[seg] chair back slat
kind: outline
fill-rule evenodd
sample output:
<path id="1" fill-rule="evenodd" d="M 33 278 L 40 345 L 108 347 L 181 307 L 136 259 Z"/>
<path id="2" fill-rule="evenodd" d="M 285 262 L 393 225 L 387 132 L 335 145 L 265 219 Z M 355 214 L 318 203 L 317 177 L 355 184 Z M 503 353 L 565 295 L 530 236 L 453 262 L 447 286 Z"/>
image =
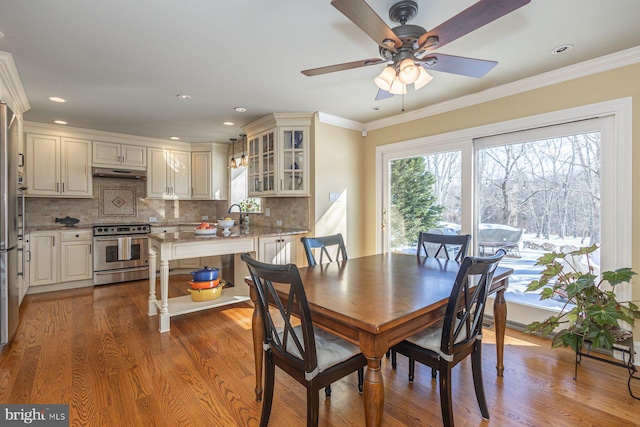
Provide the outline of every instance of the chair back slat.
<path id="1" fill-rule="evenodd" d="M 264 343 L 276 356 L 287 360 L 293 365 L 306 372 L 313 372 L 317 367 L 317 357 L 312 320 L 305 291 L 297 268 L 295 264 L 277 265 L 263 263 L 254 259 L 249 254 L 243 253 L 240 258 L 246 263 L 257 292 L 260 312 L 263 320 L 264 334 Z M 284 302 L 273 283 L 287 287 L 288 298 Z M 293 324 L 292 319 L 299 320 L 302 332 L 302 338 L 295 334 L 294 327 L 299 323 Z M 270 310 L 270 305 L 276 308 Z"/>
<path id="2" fill-rule="evenodd" d="M 467 234 L 463 235 L 451 235 L 437 234 L 425 232 L 420 232 L 418 241 L 417 254 L 419 257 L 423 252 L 426 257 L 432 256 L 438 258 L 454 259 L 460 263 L 465 258 L 470 241 L 471 235 Z M 450 255 L 450 250 L 456 254 L 452 257 Z M 435 246 L 435 254 L 431 255 Z"/>
<path id="3" fill-rule="evenodd" d="M 318 263 L 314 255 L 314 250 L 319 251 L 319 263 L 323 265 L 325 255 L 327 258 L 327 262 L 339 261 L 348 259 L 346 248 L 342 235 L 339 232 L 338 234 L 326 236 L 309 238 L 307 237 L 302 237 L 301 241 L 305 250 L 305 254 L 307 258 L 308 266 L 316 266 Z M 333 257 L 329 251 L 329 247 L 334 255 Z"/>
<path id="4" fill-rule="evenodd" d="M 505 256 L 505 250 L 498 250 L 494 256 L 484 258 L 474 257 L 466 257 L 463 261 L 454 283 L 447 306 L 444 322 L 441 344 L 441 355 L 451 355 L 462 347 L 472 345 L 482 332 L 482 321 L 489 288 L 492 282 L 494 273 L 500 260 Z"/>

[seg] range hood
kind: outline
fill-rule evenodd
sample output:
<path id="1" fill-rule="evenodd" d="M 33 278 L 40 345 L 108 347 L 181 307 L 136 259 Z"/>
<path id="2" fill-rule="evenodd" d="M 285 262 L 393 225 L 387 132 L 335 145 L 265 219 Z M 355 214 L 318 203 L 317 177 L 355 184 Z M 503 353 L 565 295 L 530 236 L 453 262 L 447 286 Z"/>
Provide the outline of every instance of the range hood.
<path id="1" fill-rule="evenodd" d="M 143 170 L 132 170 L 124 168 L 105 168 L 93 167 L 93 177 L 115 178 L 128 179 L 133 179 L 146 180 L 147 176 L 147 172 Z"/>

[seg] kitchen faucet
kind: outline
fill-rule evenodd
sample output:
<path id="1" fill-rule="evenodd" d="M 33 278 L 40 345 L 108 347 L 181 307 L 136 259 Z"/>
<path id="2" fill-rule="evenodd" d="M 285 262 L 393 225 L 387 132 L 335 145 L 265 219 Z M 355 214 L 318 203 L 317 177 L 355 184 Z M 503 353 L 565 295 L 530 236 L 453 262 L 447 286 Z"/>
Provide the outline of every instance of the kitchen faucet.
<path id="1" fill-rule="evenodd" d="M 240 227 L 241 226 L 243 225 L 242 208 L 239 204 L 232 204 L 229 208 L 227 213 L 231 213 L 233 207 L 236 206 L 238 207 L 239 211 L 239 219 L 238 223 Z"/>

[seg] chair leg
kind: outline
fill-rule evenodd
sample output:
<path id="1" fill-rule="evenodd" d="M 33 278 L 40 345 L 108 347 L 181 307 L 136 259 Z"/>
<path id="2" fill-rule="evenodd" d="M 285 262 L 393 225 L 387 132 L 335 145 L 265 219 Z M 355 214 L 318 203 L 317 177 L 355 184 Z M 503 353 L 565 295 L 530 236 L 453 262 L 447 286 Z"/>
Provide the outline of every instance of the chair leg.
<path id="1" fill-rule="evenodd" d="M 311 387 L 307 387 L 307 427 L 317 427 L 319 420 L 319 391 Z"/>
<path id="2" fill-rule="evenodd" d="M 364 372 L 364 368 L 360 368 L 357 372 L 358 378 L 358 389 L 359 393 L 363 393 Z"/>
<path id="3" fill-rule="evenodd" d="M 432 368 L 431 373 L 431 378 L 433 379 L 437 378 L 437 370 L 434 368 Z"/>
<path id="4" fill-rule="evenodd" d="M 395 350 L 391 350 L 391 357 L 392 369 L 394 369 L 394 371 L 397 367 L 397 353 Z"/>
<path id="5" fill-rule="evenodd" d="M 324 390 L 325 390 L 325 396 L 326 398 L 330 398 L 331 396 L 331 386 L 329 385 L 327 386 L 326 386 Z"/>
<path id="6" fill-rule="evenodd" d="M 471 355 L 472 368 L 474 385 L 477 401 L 484 419 L 489 420 L 490 418 L 489 412 L 484 391 L 482 371 L 481 342 L 476 340 L 476 348 Z"/>
<path id="7" fill-rule="evenodd" d="M 413 358 L 409 358 L 409 372 L 408 376 L 409 382 L 413 382 L 414 381 L 415 373 L 415 361 Z"/>
<path id="8" fill-rule="evenodd" d="M 451 376 L 451 367 L 445 362 L 441 360 L 439 372 L 440 370 L 439 384 L 440 392 L 441 410 L 444 427 L 454 427 L 454 421 L 452 403 Z"/>
<path id="9" fill-rule="evenodd" d="M 260 423 L 260 427 L 267 427 L 269 421 L 273 398 L 274 387 L 275 371 L 275 366 L 273 362 L 272 357 L 268 352 L 266 355 L 265 372 L 265 383 L 263 397 L 264 395 Z"/>

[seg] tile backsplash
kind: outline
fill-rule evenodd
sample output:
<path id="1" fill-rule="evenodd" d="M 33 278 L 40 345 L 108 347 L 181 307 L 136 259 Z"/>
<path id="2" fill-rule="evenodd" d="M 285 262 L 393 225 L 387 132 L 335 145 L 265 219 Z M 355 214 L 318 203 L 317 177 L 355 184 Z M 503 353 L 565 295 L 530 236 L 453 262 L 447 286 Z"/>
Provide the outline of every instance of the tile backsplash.
<path id="1" fill-rule="evenodd" d="M 105 178 L 94 178 L 93 183 L 93 199 L 27 198 L 26 207 L 26 223 L 28 227 L 53 225 L 56 218 L 72 217 L 80 220 L 80 224 L 148 223 L 151 217 L 157 218 L 157 223 L 176 222 L 200 222 L 203 215 L 208 216 L 210 221 L 226 216 L 229 205 L 228 201 L 163 200 L 157 199 L 146 199 L 146 181 Z M 264 198 L 262 206 L 270 208 L 270 217 L 263 214 L 250 214 L 251 225 L 276 226 L 276 221 L 282 221 L 282 227 L 309 229 L 309 198 Z M 235 219 L 239 215 L 235 212 L 230 215 Z"/>

